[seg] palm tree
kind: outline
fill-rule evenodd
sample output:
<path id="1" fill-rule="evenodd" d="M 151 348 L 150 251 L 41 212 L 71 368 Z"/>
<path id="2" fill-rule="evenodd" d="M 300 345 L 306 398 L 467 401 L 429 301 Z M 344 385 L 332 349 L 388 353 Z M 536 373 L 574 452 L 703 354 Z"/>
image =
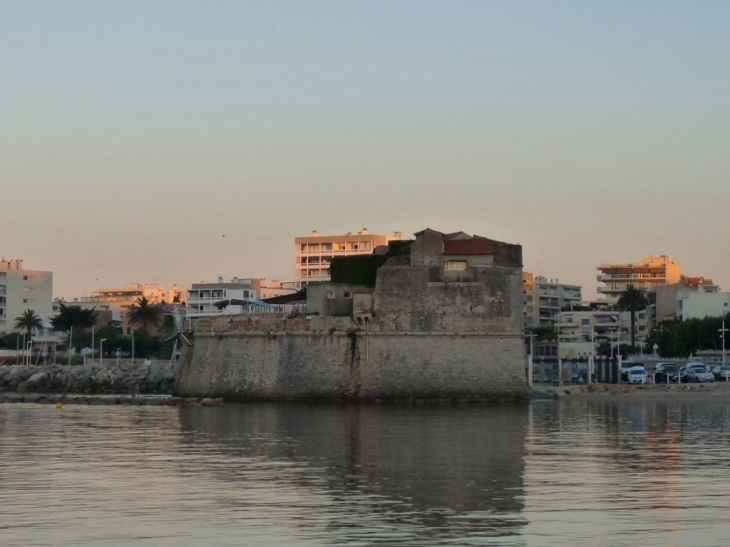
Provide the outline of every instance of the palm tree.
<path id="1" fill-rule="evenodd" d="M 147 297 L 143 296 L 137 299 L 130 307 L 126 313 L 126 315 L 130 323 L 141 326 L 146 333 L 149 326 L 159 327 L 163 320 L 163 309 L 161 305 L 151 303 Z"/>
<path id="2" fill-rule="evenodd" d="M 629 284 L 624 291 L 621 292 L 617 304 L 619 310 L 630 312 L 630 322 L 631 344 L 633 349 L 635 346 L 635 313 L 647 307 L 649 302 L 644 290 L 636 288 L 633 284 Z"/>
<path id="3" fill-rule="evenodd" d="M 37 330 L 39 331 L 43 329 L 43 323 L 41 318 L 36 314 L 34 310 L 27 309 L 19 316 L 15 318 L 15 329 L 21 331 L 26 331 L 28 340 L 31 340 L 33 332 Z"/>
<path id="4" fill-rule="evenodd" d="M 59 313 L 51 320 L 52 325 L 55 330 L 62 332 L 66 332 L 73 331 L 74 341 L 69 340 L 69 345 L 76 347 L 81 345 L 83 329 L 89 328 L 95 325 L 97 316 L 98 315 L 94 308 L 88 309 L 81 308 L 80 306 L 70 306 L 60 303 Z"/>

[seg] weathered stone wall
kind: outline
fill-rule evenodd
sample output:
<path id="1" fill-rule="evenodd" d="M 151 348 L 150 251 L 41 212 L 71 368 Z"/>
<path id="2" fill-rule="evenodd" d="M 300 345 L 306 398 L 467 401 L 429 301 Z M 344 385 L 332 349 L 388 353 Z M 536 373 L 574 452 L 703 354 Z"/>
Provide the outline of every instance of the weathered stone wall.
<path id="1" fill-rule="evenodd" d="M 373 328 L 384 331 L 407 332 L 484 332 L 523 333 L 522 275 L 520 268 L 494 266 L 487 268 L 469 270 L 475 281 L 470 282 L 432 281 L 430 270 L 426 268 L 380 268 L 378 278 L 375 294 L 375 313 Z"/>
<path id="2" fill-rule="evenodd" d="M 355 291 L 367 288 L 363 285 L 346 284 L 324 283 L 319 284 L 311 284 L 307 286 L 307 313 L 315 313 L 324 316 L 332 316 L 351 317 L 353 312 L 353 295 Z"/>
<path id="3" fill-rule="evenodd" d="M 310 332 L 305 331 L 268 333 L 239 331 L 223 332 L 196 332 L 194 345 L 182 359 L 174 393 L 184 396 L 215 397 L 244 400 L 327 399 L 452 399 L 485 400 L 520 399 L 526 396 L 524 347 L 521 335 L 418 333 L 402 334 L 358 331 Z"/>

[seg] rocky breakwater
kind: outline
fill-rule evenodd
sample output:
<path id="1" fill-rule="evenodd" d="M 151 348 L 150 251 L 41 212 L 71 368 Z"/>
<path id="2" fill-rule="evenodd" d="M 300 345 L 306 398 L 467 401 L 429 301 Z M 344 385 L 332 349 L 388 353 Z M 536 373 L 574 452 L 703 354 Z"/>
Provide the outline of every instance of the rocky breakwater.
<path id="1" fill-rule="evenodd" d="M 652 397 L 662 397 L 666 396 L 673 397 L 691 396 L 700 397 L 730 397 L 730 383 L 726 382 L 713 383 L 673 384 L 622 385 L 612 384 L 597 384 L 554 387 L 539 386 L 532 389 L 532 398 L 550 398 L 561 399 L 567 397 L 572 398 L 593 397 L 614 397 L 625 398 Z"/>
<path id="2" fill-rule="evenodd" d="M 160 362 L 153 362 L 149 364 L 142 362 L 117 365 L 113 362 L 109 364 L 88 363 L 84 365 L 20 365 L 0 367 L 0 392 L 33 393 L 89 394 L 172 394 L 178 363 Z"/>

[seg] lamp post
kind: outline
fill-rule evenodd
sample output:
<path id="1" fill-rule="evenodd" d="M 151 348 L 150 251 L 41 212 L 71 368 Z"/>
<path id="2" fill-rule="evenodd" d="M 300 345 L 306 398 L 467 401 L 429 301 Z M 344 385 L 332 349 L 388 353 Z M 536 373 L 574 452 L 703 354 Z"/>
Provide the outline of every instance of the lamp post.
<path id="1" fill-rule="evenodd" d="M 723 368 L 726 364 L 725 349 L 725 332 L 729 331 L 725 327 L 725 322 L 723 319 L 722 323 L 722 327 L 718 330 L 721 332 L 722 340 L 722 364 Z"/>
<path id="2" fill-rule="evenodd" d="M 610 329 L 611 335 L 610 339 L 611 341 L 610 355 L 612 361 L 614 357 L 614 347 L 613 340 L 614 336 L 612 336 L 616 333 L 616 329 L 612 329 L 614 328 Z"/>
<path id="3" fill-rule="evenodd" d="M 107 339 L 101 339 L 100 342 L 100 366 L 103 365 L 103 342 Z"/>
<path id="4" fill-rule="evenodd" d="M 595 331 L 594 326 L 595 315 L 591 322 L 591 354 L 587 365 L 586 378 L 586 383 L 587 385 L 591 384 L 592 376 L 592 371 L 593 365 L 595 361 Z"/>
<path id="5" fill-rule="evenodd" d="M 527 335 L 529 339 L 529 351 L 527 363 L 527 374 L 528 376 L 527 381 L 528 387 L 532 387 L 533 383 L 533 367 L 534 353 L 533 340 L 535 336 L 534 332 Z M 174 348 L 173 351 L 174 354 Z"/>
<path id="6" fill-rule="evenodd" d="M 560 342 L 561 338 L 560 333 L 560 320 L 559 318 L 556 324 L 556 332 L 558 349 L 557 372 L 557 385 L 561 386 L 563 385 L 562 370 L 562 360 L 560 348 Z"/>

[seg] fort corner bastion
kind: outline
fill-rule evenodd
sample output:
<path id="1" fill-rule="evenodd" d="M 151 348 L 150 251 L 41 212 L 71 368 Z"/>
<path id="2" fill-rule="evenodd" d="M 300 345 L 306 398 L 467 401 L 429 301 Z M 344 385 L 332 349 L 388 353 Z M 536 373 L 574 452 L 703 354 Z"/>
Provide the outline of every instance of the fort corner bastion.
<path id="1" fill-rule="evenodd" d="M 327 283 L 307 287 L 307 314 L 226 315 L 198 319 L 191 334 L 187 333 L 175 387 L 176 395 L 248 400 L 517 400 L 527 398 L 526 360 L 523 342 L 522 247 L 460 232 L 448 235 L 428 228 L 416 234 L 408 253 L 390 257 L 378 270 L 375 288 Z"/>

